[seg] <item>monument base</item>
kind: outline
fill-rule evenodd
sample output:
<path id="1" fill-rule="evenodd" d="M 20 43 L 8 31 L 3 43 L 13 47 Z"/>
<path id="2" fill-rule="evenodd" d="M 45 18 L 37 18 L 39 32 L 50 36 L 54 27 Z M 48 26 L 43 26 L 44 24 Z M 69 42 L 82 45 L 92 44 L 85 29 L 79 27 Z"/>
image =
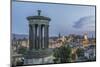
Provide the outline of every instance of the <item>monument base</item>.
<path id="1" fill-rule="evenodd" d="M 54 49 L 47 48 L 49 49 L 36 49 L 38 50 L 35 49 L 27 51 L 27 52 L 24 57 L 25 58 L 24 61 L 24 65 L 33 64 L 40 64 L 53 63 L 53 54 L 52 56 L 53 52 L 52 54 L 53 50 Z"/>

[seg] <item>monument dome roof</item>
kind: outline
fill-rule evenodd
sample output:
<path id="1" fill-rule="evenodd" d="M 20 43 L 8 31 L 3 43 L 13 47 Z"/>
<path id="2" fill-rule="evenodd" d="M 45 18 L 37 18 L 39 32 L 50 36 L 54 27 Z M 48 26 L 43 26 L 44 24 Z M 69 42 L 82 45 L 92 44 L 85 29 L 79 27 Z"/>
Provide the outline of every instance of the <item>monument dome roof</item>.
<path id="1" fill-rule="evenodd" d="M 28 20 L 35 19 L 44 20 L 48 20 L 48 21 L 52 20 L 48 17 L 40 16 L 31 16 L 27 17 Z"/>
<path id="2" fill-rule="evenodd" d="M 41 15 L 41 10 L 38 10 L 38 15 L 36 16 L 30 16 L 26 18 L 29 20 L 33 20 L 31 19 L 35 20 L 34 19 L 42 20 L 46 20 L 50 21 L 51 19 L 49 17 L 41 16 L 40 13 Z"/>

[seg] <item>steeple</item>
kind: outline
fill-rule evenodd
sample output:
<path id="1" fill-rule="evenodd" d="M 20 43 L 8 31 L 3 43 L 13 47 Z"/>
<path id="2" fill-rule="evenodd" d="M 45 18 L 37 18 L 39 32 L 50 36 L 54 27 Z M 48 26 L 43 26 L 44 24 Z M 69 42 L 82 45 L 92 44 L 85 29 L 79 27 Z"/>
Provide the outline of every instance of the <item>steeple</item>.
<path id="1" fill-rule="evenodd" d="M 58 35 L 59 39 L 61 36 L 60 32 Z"/>

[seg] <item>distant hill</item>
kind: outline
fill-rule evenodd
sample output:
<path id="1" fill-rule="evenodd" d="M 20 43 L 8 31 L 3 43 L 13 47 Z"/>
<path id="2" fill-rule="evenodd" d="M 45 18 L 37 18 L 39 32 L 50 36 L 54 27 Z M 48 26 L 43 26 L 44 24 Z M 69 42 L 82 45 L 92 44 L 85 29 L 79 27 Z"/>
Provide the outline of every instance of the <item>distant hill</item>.
<path id="1" fill-rule="evenodd" d="M 23 38 L 29 39 L 29 36 L 25 34 L 12 34 L 11 37 L 11 39 L 15 39 L 13 38 L 20 39 L 25 39 Z M 92 37 L 92 35 L 95 39 L 95 32 L 93 30 L 92 32 L 88 32 L 88 37 Z M 50 36 L 50 39 L 57 39 L 59 37 L 55 36 Z M 79 32 L 81 33 L 77 33 L 77 35 L 83 35 L 83 32 Z M 69 35 L 64 35 L 67 36 Z"/>
<path id="2" fill-rule="evenodd" d="M 11 40 L 12 39 L 16 38 L 17 40 L 20 39 L 24 39 L 24 38 L 28 39 L 29 36 L 24 34 L 12 34 L 11 36 Z"/>

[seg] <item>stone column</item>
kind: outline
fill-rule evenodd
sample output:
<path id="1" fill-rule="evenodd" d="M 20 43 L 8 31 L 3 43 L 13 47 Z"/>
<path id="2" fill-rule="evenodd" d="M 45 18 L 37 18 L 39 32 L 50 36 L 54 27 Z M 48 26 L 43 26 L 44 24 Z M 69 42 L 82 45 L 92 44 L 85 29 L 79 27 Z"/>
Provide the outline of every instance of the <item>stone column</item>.
<path id="1" fill-rule="evenodd" d="M 45 43 L 44 38 L 44 25 L 42 25 L 42 48 L 44 48 L 44 41 Z"/>
<path id="2" fill-rule="evenodd" d="M 31 50 L 33 48 L 32 41 L 33 37 L 32 36 L 33 33 L 32 26 L 33 25 L 29 24 L 29 49 Z"/>
<path id="3" fill-rule="evenodd" d="M 44 48 L 46 48 L 46 24 L 44 27 Z"/>
<path id="4" fill-rule="evenodd" d="M 45 25 L 44 30 L 44 47 L 47 48 L 48 48 L 48 37 L 49 39 L 48 34 L 48 25 Z"/>
<path id="5" fill-rule="evenodd" d="M 42 25 L 39 25 L 39 48 L 42 48 Z"/>
<path id="6" fill-rule="evenodd" d="M 49 25 L 46 26 L 47 32 L 46 34 L 47 40 L 46 48 L 48 48 L 49 44 Z"/>
<path id="7" fill-rule="evenodd" d="M 43 48 L 43 25 L 41 25 L 41 48 Z"/>
<path id="8" fill-rule="evenodd" d="M 37 25 L 35 23 L 35 48 L 37 49 L 38 48 L 37 45 Z"/>
<path id="9" fill-rule="evenodd" d="M 32 35 L 33 39 L 32 41 L 33 43 L 33 49 L 35 49 L 35 25 L 36 24 L 32 25 L 33 31 L 33 37 Z"/>
<path id="10" fill-rule="evenodd" d="M 37 25 L 37 49 L 39 49 L 39 25 Z"/>

